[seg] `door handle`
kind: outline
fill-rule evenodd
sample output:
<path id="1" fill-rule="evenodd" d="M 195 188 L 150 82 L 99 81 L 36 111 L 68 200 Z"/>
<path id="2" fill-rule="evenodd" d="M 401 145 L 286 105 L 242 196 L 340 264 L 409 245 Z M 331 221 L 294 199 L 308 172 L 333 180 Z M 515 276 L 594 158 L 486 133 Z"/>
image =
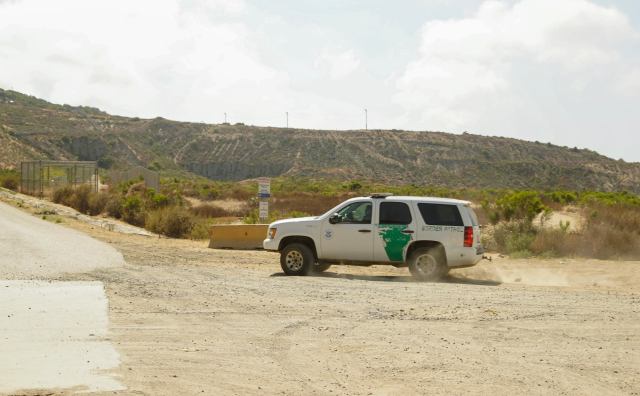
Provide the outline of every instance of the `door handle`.
<path id="1" fill-rule="evenodd" d="M 368 229 L 361 229 L 359 230 L 358 231 L 358 232 L 365 233 L 369 233 L 372 231 Z"/>
<path id="2" fill-rule="evenodd" d="M 405 230 L 407 229 L 403 230 L 400 232 L 407 234 L 412 234 L 415 232 L 412 230 Z"/>

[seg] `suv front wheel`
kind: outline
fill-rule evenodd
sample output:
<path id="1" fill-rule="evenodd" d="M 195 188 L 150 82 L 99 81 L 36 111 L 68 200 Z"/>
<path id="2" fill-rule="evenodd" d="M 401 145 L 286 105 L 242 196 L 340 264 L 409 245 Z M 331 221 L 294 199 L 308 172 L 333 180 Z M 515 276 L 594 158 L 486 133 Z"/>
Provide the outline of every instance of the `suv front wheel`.
<path id="1" fill-rule="evenodd" d="M 411 273 L 416 279 L 424 281 L 433 281 L 438 280 L 444 276 L 448 272 L 448 268 L 445 262 L 444 255 L 441 248 L 419 248 L 414 251 L 411 254 L 408 261 L 408 266 Z"/>
<path id="2" fill-rule="evenodd" d="M 309 274 L 315 264 L 315 259 L 313 253 L 309 247 L 300 243 L 291 243 L 282 250 L 280 260 L 282 269 L 286 275 L 304 276 Z"/>

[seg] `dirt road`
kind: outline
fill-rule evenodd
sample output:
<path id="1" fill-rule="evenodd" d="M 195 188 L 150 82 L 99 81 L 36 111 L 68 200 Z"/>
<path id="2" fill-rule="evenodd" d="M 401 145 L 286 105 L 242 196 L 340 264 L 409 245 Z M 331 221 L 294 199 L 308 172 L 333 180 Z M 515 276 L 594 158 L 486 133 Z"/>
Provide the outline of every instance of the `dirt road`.
<path id="1" fill-rule="evenodd" d="M 0 202 L 0 279 L 36 279 L 68 272 L 85 272 L 93 269 L 121 265 L 123 261 L 122 255 L 116 250 L 89 237 L 84 233 L 60 226 L 26 214 L 22 211 L 5 203 Z"/>
<path id="2" fill-rule="evenodd" d="M 512 261 L 501 258 L 473 269 L 456 271 L 443 283 L 414 283 L 404 269 L 335 267 L 323 276 L 296 278 L 282 276 L 276 255 L 265 252 L 237 252 L 206 249 L 206 243 L 118 235 L 100 230 L 89 230 L 95 237 L 108 241 L 123 253 L 128 264 L 122 269 L 97 271 L 80 279 L 104 281 L 109 298 L 112 338 L 123 360 L 118 372 L 130 393 L 157 394 L 409 394 L 494 393 L 639 394 L 640 386 L 640 263 L 569 260 L 537 261 Z"/>
<path id="3" fill-rule="evenodd" d="M 0 392 L 14 393 L 24 389 L 62 389 L 115 390 L 124 388 L 103 370 L 118 367 L 119 357 L 112 344 L 103 339 L 108 332 L 108 304 L 103 285 L 99 282 L 62 282 L 50 281 L 54 277 L 73 272 L 89 272 L 99 268 L 113 268 L 124 264 L 122 254 L 115 249 L 78 231 L 47 222 L 0 202 Z"/>
<path id="4" fill-rule="evenodd" d="M 515 393 L 566 394 L 640 394 L 640 262 L 609 262 L 585 260 L 495 260 L 471 269 L 456 271 L 443 283 L 414 283 L 405 269 L 332 267 L 324 276 L 300 278 L 282 276 L 276 255 L 264 252 L 240 252 L 206 249 L 206 242 L 172 240 L 120 234 L 70 221 L 66 223 L 112 245 L 124 254 L 126 266 L 53 277 L 65 281 L 101 281 L 109 301 L 109 340 L 115 347 L 122 361 L 112 374 L 126 389 L 115 394 L 328 394 L 511 394 Z"/>

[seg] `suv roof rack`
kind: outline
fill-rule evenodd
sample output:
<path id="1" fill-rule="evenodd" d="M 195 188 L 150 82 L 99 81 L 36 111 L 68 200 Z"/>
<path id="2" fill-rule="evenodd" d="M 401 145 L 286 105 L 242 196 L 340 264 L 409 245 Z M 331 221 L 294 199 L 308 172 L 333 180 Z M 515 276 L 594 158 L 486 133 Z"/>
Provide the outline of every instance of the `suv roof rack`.
<path id="1" fill-rule="evenodd" d="M 385 198 L 394 195 L 391 193 L 373 193 L 369 196 L 372 198 L 380 198 L 384 199 Z"/>

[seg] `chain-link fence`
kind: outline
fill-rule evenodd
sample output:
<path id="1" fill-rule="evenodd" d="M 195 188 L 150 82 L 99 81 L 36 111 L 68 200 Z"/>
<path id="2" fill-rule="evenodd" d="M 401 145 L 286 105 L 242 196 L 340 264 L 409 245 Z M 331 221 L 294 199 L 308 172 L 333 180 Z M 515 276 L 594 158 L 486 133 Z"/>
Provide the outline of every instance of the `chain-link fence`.
<path id="1" fill-rule="evenodd" d="M 144 180 L 146 186 L 154 189 L 158 191 L 160 186 L 159 173 L 155 171 L 150 170 L 140 166 L 138 166 L 122 171 L 113 171 L 109 173 L 111 181 L 111 185 L 114 186 L 122 182 L 125 182 L 131 180 L 140 179 Z"/>
<path id="2" fill-rule="evenodd" d="M 38 196 L 50 195 L 56 189 L 66 186 L 90 185 L 94 191 L 98 192 L 98 186 L 99 180 L 97 163 L 94 161 L 52 161 L 41 160 L 37 161 L 27 161 L 21 163 L 21 178 L 20 191 L 23 193 Z"/>

